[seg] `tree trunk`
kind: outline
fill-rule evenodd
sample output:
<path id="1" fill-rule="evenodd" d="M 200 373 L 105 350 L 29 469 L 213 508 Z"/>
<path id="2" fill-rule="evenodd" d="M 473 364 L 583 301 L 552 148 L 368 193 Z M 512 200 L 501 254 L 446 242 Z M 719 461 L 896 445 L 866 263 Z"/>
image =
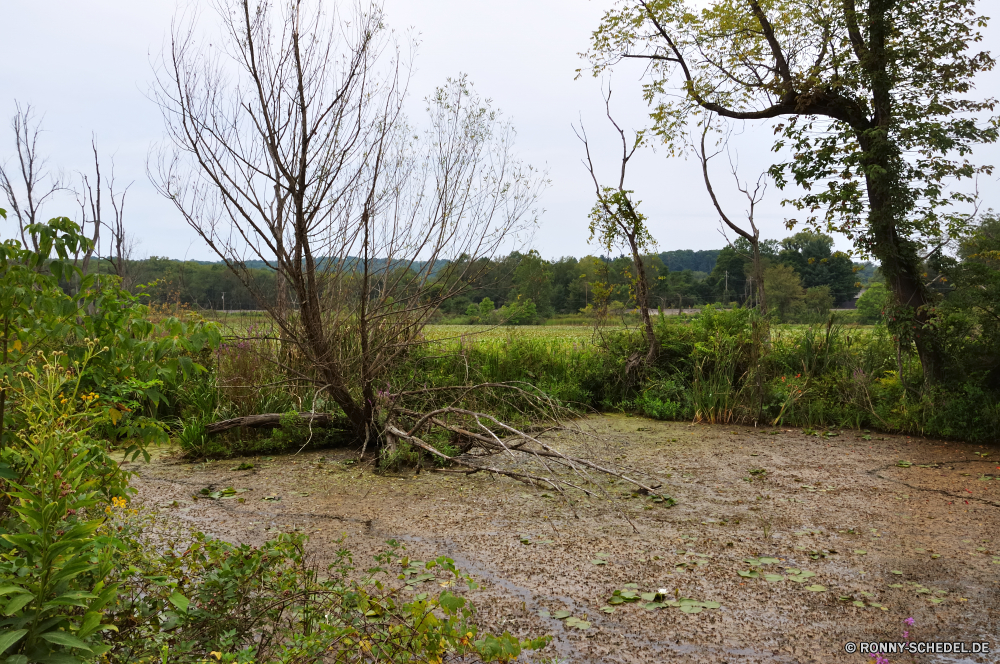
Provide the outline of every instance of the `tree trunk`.
<path id="1" fill-rule="evenodd" d="M 915 342 L 926 383 L 939 383 L 943 378 L 944 365 L 940 343 L 931 323 L 933 315 L 929 293 L 921 278 L 921 268 L 916 243 L 899 235 L 898 227 L 913 207 L 913 194 L 903 181 L 904 173 L 903 157 L 890 135 L 893 125 L 892 89 L 894 80 L 888 69 L 887 43 L 890 37 L 891 12 L 898 0 L 872 0 L 868 8 L 870 32 L 870 48 L 860 62 L 872 81 L 872 121 L 865 126 L 854 127 L 863 155 L 869 206 L 869 227 L 871 231 L 871 251 L 879 258 L 886 282 L 892 293 L 897 307 L 895 321 L 890 324 L 902 345 L 911 339 Z"/>
<path id="2" fill-rule="evenodd" d="M 654 330 L 649 310 L 649 295 L 644 264 L 635 242 L 630 237 L 630 246 L 637 273 L 636 296 L 642 315 L 648 347 L 646 362 L 648 366 L 652 366 L 659 357 L 659 345 Z"/>
<path id="3" fill-rule="evenodd" d="M 287 415 L 283 413 L 267 413 L 234 418 L 215 422 L 206 425 L 206 433 L 214 434 L 235 428 L 275 428 L 280 426 L 280 420 Z M 303 426 L 307 424 L 318 427 L 329 427 L 333 423 L 329 414 L 319 413 L 301 412 L 296 415 Z"/>

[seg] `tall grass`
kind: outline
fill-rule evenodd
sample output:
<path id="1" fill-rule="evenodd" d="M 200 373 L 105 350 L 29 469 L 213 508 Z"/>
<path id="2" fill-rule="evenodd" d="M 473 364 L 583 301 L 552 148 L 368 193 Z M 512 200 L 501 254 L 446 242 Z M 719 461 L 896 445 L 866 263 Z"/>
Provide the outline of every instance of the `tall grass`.
<path id="1" fill-rule="evenodd" d="M 470 326 L 432 326 L 425 331 L 427 343 L 413 348 L 387 382 L 386 393 L 433 387 L 456 387 L 489 384 L 513 384 L 517 389 L 440 392 L 440 398 L 452 405 L 461 404 L 515 420 L 525 417 L 518 394 L 545 394 L 579 413 L 605 410 L 630 411 L 661 419 L 829 428 L 850 427 L 954 437 L 974 441 L 993 440 L 1000 425 L 1000 398 L 973 385 L 923 387 L 918 360 L 898 346 L 884 327 L 844 325 L 833 318 L 818 325 L 774 325 L 747 309 L 717 310 L 710 307 L 694 318 L 659 317 L 655 329 L 661 348 L 658 362 L 637 375 L 627 369 L 629 357 L 645 352 L 645 339 L 639 330 L 624 328 L 541 327 L 494 328 Z M 248 322 L 238 338 L 220 348 L 216 355 L 217 413 L 229 416 L 296 410 L 336 411 L 334 405 L 312 400 L 312 389 L 279 380 L 277 358 L 281 348 L 260 321 Z"/>

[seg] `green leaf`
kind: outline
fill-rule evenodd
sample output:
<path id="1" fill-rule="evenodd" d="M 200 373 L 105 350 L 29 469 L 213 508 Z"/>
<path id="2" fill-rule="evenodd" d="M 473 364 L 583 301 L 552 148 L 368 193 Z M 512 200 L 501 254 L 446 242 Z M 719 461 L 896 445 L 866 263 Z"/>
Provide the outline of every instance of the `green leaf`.
<path id="1" fill-rule="evenodd" d="M 89 645 L 79 638 L 65 631 L 53 631 L 41 635 L 41 638 L 51 643 L 68 647 L 81 649 L 89 652 L 91 649 Z"/>
<path id="2" fill-rule="evenodd" d="M 466 600 L 463 598 L 447 592 L 443 592 L 439 598 L 439 604 L 447 611 L 452 614 L 456 613 L 459 610 L 465 605 Z"/>
<path id="3" fill-rule="evenodd" d="M 77 633 L 80 637 L 85 638 L 97 630 L 100 626 L 102 616 L 100 612 L 93 611 L 86 613 L 79 629 Z"/>
<path id="4" fill-rule="evenodd" d="M 33 600 L 34 600 L 35 596 L 29 592 L 15 597 L 4 607 L 3 614 L 7 616 L 11 616 Z"/>
<path id="5" fill-rule="evenodd" d="M 695 614 L 700 613 L 703 609 L 703 607 L 697 605 L 689 604 L 685 604 L 680 607 L 681 612 L 689 614 Z"/>
<path id="6" fill-rule="evenodd" d="M 27 629 L 21 629 L 17 630 L 5 630 L 0 633 L 0 653 L 3 653 L 20 640 L 28 631 Z"/>
<path id="7" fill-rule="evenodd" d="M 739 571 L 738 573 L 741 577 L 748 578 L 759 578 L 759 573 L 755 571 Z"/>
<path id="8" fill-rule="evenodd" d="M 818 584 L 807 586 L 806 585 L 805 590 L 815 592 L 824 592 L 828 589 L 826 587 Z"/>
<path id="9" fill-rule="evenodd" d="M 570 617 L 573 614 L 569 611 L 565 610 L 560 610 L 554 612 L 551 616 L 559 620 L 563 620 Z"/>
<path id="10" fill-rule="evenodd" d="M 765 574 L 764 579 L 769 582 L 779 582 L 784 580 L 784 576 L 777 574 Z"/>
<path id="11" fill-rule="evenodd" d="M 4 596 L 13 593 L 26 593 L 30 592 L 19 586 L 5 586 L 0 588 L 0 596 Z"/>
<path id="12" fill-rule="evenodd" d="M 182 613 L 187 613 L 190 600 L 178 592 L 174 592 L 167 600 L 178 609 Z"/>

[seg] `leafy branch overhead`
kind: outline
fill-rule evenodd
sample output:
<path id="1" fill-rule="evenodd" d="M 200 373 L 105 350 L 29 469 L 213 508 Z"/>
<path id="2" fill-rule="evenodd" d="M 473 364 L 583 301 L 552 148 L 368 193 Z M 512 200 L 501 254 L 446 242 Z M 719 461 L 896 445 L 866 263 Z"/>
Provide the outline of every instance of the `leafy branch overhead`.
<path id="1" fill-rule="evenodd" d="M 971 161 L 974 146 L 997 141 L 996 99 L 972 97 L 976 76 L 993 68 L 995 59 L 979 46 L 987 19 L 977 12 L 975 0 L 901 2 L 897 0 L 794 0 L 767 4 L 754 0 L 718 0 L 703 6 L 681 0 L 630 0 L 606 12 L 586 54 L 594 76 L 635 59 L 645 64 L 644 95 L 658 135 L 671 147 L 678 146 L 694 113 L 704 110 L 734 121 L 771 122 L 778 161 L 769 171 L 781 188 L 794 181 L 803 193 L 787 201 L 806 215 L 802 221 L 846 234 L 862 253 L 877 256 L 894 297 L 901 329 L 910 324 L 922 329 L 914 338 L 927 380 L 938 383 L 944 374 L 943 341 L 936 333 L 930 296 L 921 279 L 920 248 L 929 238 L 946 237 L 969 219 L 961 207 L 975 202 L 976 192 L 961 188 L 961 183 L 992 172 L 992 167 Z"/>

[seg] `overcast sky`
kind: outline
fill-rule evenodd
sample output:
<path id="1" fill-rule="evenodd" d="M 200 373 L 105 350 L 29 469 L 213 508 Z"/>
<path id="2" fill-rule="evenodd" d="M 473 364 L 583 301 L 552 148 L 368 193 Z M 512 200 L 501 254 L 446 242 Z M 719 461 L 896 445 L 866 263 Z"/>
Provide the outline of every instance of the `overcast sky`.
<path id="1" fill-rule="evenodd" d="M 178 0 L 2 0 L 0 16 L 5 28 L 0 78 L 0 160 L 13 156 L 12 134 L 6 122 L 14 113 L 14 100 L 31 104 L 45 117 L 41 151 L 48 156 L 50 168 L 75 181 L 77 171 L 90 167 L 90 136 L 95 134 L 101 154 L 114 156 L 118 183 L 133 183 L 127 196 L 127 225 L 140 238 L 139 255 L 215 260 L 168 202 L 158 196 L 144 174 L 149 146 L 163 138 L 160 111 L 148 98 L 153 60 L 163 47 Z M 402 31 L 413 27 L 421 39 L 411 91 L 418 100 L 448 77 L 466 72 L 480 93 L 511 117 L 518 131 L 518 150 L 525 160 L 547 171 L 552 182 L 542 198 L 543 214 L 534 245 L 547 258 L 600 252 L 587 242 L 587 214 L 594 200 L 593 186 L 581 162 L 583 151 L 571 128 L 582 119 L 595 146 L 605 180 L 612 181 L 616 170 L 615 138 L 604 117 L 601 86 L 610 80 L 574 79 L 576 69 L 583 64 L 576 54 L 586 49 L 588 38 L 611 0 L 385 0 L 390 25 Z M 719 248 L 724 242 L 695 162 L 650 153 L 639 155 L 631 168 L 630 187 L 636 191 L 661 250 Z M 620 68 L 611 80 L 613 112 L 622 123 L 638 128 L 646 122 L 646 108 L 639 96 L 640 65 Z M 742 173 L 753 178 L 768 164 L 770 131 L 766 129 L 735 138 Z M 758 216 L 765 238 L 786 236 L 782 221 L 793 212 L 780 208 L 781 192 L 771 189 Z M 716 181 L 730 210 L 738 217 L 744 208 L 721 167 Z M 1000 195 L 996 177 L 979 182 L 985 205 L 1000 208 Z M 49 216 L 78 214 L 71 196 L 53 202 L 44 212 Z M 980 94 L 1000 95 L 1000 72 L 993 72 L 979 82 Z M 1000 151 L 995 146 L 977 152 L 977 160 L 1000 164 Z M 997 53 L 1000 31 L 996 21 L 987 34 L 986 46 Z M 9 238 L 14 226 L 7 221 L 0 236 Z M 203 20 L 215 19 L 212 11 L 204 11 Z"/>

